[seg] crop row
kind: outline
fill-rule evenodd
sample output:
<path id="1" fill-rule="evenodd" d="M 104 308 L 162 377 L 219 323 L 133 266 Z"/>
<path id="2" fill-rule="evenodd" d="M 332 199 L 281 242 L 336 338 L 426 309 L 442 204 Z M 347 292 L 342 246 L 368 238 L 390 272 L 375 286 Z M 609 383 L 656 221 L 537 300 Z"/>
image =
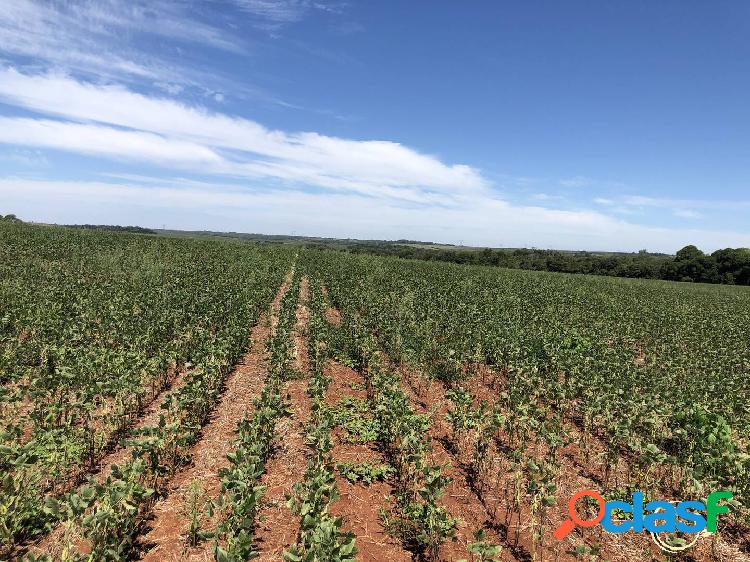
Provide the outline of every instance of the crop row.
<path id="1" fill-rule="evenodd" d="M 290 252 L 265 252 L 253 248 L 118 235 L 23 227 L 23 236 L 3 239 L 2 251 L 13 259 L 3 262 L 2 328 L 0 338 L 4 384 L 0 466 L 4 472 L 0 497 L 0 543 L 7 554 L 16 550 L 22 542 L 62 524 L 68 531 L 62 549 L 71 560 L 77 556 L 70 537 L 80 534 L 84 550 L 92 549 L 106 560 L 121 559 L 130 548 L 140 517 L 182 463 L 219 396 L 225 375 L 247 347 L 249 328 L 269 301 L 291 259 Z M 163 400 L 160 423 L 129 435 L 128 429 L 143 409 L 145 396 L 158 397 L 158 388 L 149 386 L 180 369 L 185 371 L 183 384 Z M 134 458 L 76 491 L 68 492 L 87 471 L 94 473 L 103 454 L 118 444 L 131 448 Z"/>
<path id="2" fill-rule="evenodd" d="M 394 360 L 415 366 L 448 383 L 460 383 L 484 365 L 499 374 L 508 408 L 527 412 L 528 424 L 536 424 L 534 412 L 541 406 L 581 425 L 586 439 L 600 438 L 608 446 L 607 472 L 613 474 L 618 458 L 634 458 L 629 484 L 674 489 L 684 496 L 702 496 L 713 488 L 732 489 L 740 502 L 750 507 L 750 457 L 746 435 L 750 434 L 750 357 L 749 322 L 750 293 L 742 288 L 686 286 L 654 282 L 596 278 L 453 266 L 317 252 L 309 258 L 315 271 L 327 281 L 332 301 L 342 310 L 345 323 L 359 322 L 377 336 L 378 343 Z M 606 477 L 607 488 L 617 484 Z"/>
<path id="3" fill-rule="evenodd" d="M 309 305 L 311 312 L 307 331 L 311 371 L 307 392 L 312 402 L 312 419 L 306 431 L 305 442 L 311 452 L 302 481 L 295 484 L 293 491 L 287 498 L 287 506 L 301 519 L 297 543 L 285 550 L 283 558 L 290 562 L 314 562 L 321 561 L 340 562 L 354 560 L 357 552 L 354 534 L 342 531 L 343 520 L 328 513 L 330 505 L 338 499 L 339 495 L 334 473 L 334 465 L 331 455 L 333 444 L 332 433 L 333 421 L 330 409 L 325 406 L 324 399 L 330 380 L 323 372 L 327 357 L 325 334 L 324 307 L 318 283 L 311 283 Z"/>
<path id="4" fill-rule="evenodd" d="M 273 452 L 276 422 L 283 416 L 290 414 L 289 405 L 283 394 L 283 385 L 290 374 L 291 336 L 299 284 L 297 279 L 281 300 L 278 322 L 266 346 L 269 359 L 269 368 L 264 387 L 254 404 L 255 408 L 252 417 L 241 421 L 237 429 L 237 447 L 228 456 L 230 467 L 221 471 L 221 494 L 214 507 L 221 515 L 221 521 L 215 534 L 214 558 L 219 562 L 239 562 L 247 560 L 257 555 L 255 536 L 257 517 L 265 488 L 259 483 L 267 461 Z"/>

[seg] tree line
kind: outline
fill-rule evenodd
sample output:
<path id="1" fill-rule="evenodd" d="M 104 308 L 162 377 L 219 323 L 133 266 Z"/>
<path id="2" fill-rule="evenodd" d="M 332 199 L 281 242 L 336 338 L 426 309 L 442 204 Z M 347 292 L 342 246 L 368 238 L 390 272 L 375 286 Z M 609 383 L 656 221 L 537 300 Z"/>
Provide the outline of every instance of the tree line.
<path id="1" fill-rule="evenodd" d="M 570 252 L 535 249 L 486 249 L 476 250 L 437 248 L 428 248 L 399 244 L 360 244 L 347 246 L 346 250 L 353 253 L 366 253 L 432 261 L 443 261 L 462 264 L 494 266 L 507 268 L 624 277 L 721 284 L 750 285 L 750 248 L 727 248 L 706 254 L 693 245 L 686 246 L 674 256 L 652 253 L 643 250 L 637 253 L 614 253 Z"/>
<path id="2" fill-rule="evenodd" d="M 353 253 L 364 253 L 430 261 L 441 261 L 461 264 L 493 266 L 506 268 L 636 278 L 658 279 L 675 281 L 719 284 L 750 285 L 750 248 L 724 248 L 707 255 L 694 245 L 685 246 L 674 256 L 641 250 L 637 253 L 595 253 L 583 251 L 568 251 L 533 249 L 483 249 L 445 248 L 433 243 L 413 242 L 407 240 L 367 242 L 358 242 L 337 240 L 333 242 L 316 242 L 305 244 L 309 247 L 332 247 Z M 147 234 L 158 234 L 153 229 L 135 226 L 101 225 L 65 225 L 76 228 Z M 0 222 L 22 223 L 14 214 L 0 215 Z M 234 235 L 238 237 L 259 235 Z"/>
<path id="3" fill-rule="evenodd" d="M 148 228 L 137 226 L 104 225 L 82 224 L 76 224 L 72 225 L 64 225 L 68 227 L 89 230 L 101 230 L 117 232 L 124 232 L 142 234 L 157 234 L 157 232 Z"/>
<path id="4" fill-rule="evenodd" d="M 104 225 L 84 224 L 73 224 L 71 225 L 60 225 L 70 228 L 75 228 L 87 230 L 101 230 L 117 232 L 125 232 L 143 234 L 157 234 L 157 232 L 148 228 L 137 226 Z M 0 213 L 0 221 L 7 223 L 12 223 L 21 224 L 24 222 L 14 214 L 8 214 L 4 216 Z"/>

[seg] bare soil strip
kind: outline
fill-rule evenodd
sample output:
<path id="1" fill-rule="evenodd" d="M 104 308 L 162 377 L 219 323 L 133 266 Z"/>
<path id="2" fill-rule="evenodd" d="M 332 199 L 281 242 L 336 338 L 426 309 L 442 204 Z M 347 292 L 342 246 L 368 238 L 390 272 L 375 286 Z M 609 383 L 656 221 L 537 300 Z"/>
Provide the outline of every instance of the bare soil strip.
<path id="1" fill-rule="evenodd" d="M 250 333 L 251 349 L 239 362 L 234 370 L 227 378 L 224 392 L 212 415 L 211 419 L 201 432 L 201 438 L 192 450 L 192 464 L 173 478 L 168 495 L 153 507 L 153 518 L 148 525 L 149 529 L 141 541 L 146 551 L 141 559 L 150 562 L 208 560 L 212 558 L 210 540 L 194 548 L 188 548 L 185 538 L 188 523 L 185 513 L 185 499 L 192 482 L 197 480 L 207 496 L 215 500 L 220 490 L 219 470 L 230 466 L 226 454 L 230 452 L 237 425 L 251 410 L 253 401 L 262 390 L 267 372 L 265 357 L 265 343 L 276 322 L 281 300 L 290 287 L 293 271 L 286 276 L 271 306 L 271 318 L 264 314 Z"/>
<path id="2" fill-rule="evenodd" d="M 333 326 L 338 327 L 340 326 L 342 321 L 341 314 L 340 310 L 330 305 L 326 306 L 324 313 L 327 322 Z M 321 283 L 320 289 L 326 303 L 330 303 L 329 297 L 329 293 L 327 287 Z"/>
<path id="3" fill-rule="evenodd" d="M 293 335 L 294 347 L 294 368 L 305 375 L 309 373 L 310 366 L 309 361 L 309 354 L 307 342 L 307 329 L 309 322 L 310 311 L 306 305 L 309 301 L 309 280 L 305 275 L 300 282 L 299 300 L 296 310 L 296 321 Z"/>
<path id="4" fill-rule="evenodd" d="M 380 509 L 387 506 L 392 493 L 392 486 L 386 482 L 375 482 L 369 485 L 354 484 L 341 477 L 337 470 L 336 479 L 340 494 L 340 499 L 333 503 L 330 510 L 332 515 L 344 517 L 343 530 L 352 532 L 356 536 L 357 560 L 364 562 L 376 562 L 386 560 L 390 562 L 406 562 L 412 559 L 412 554 L 405 550 L 399 541 L 388 534 L 383 527 L 380 517 Z M 365 381 L 360 373 L 333 360 L 329 360 L 325 367 L 325 374 L 333 379 L 326 392 L 326 403 L 332 406 L 348 395 L 362 400 L 367 398 L 366 390 L 361 389 Z M 373 443 L 351 444 L 343 442 L 339 431 L 334 434 L 335 445 L 331 453 L 335 462 L 369 462 L 380 464 L 385 462 L 382 454 Z"/>
<path id="5" fill-rule="evenodd" d="M 292 493 L 294 483 L 302 480 L 307 463 L 307 449 L 304 439 L 305 429 L 311 417 L 311 402 L 306 393 L 309 364 L 306 339 L 305 334 L 310 313 L 306 306 L 309 296 L 309 286 L 307 278 L 303 278 L 300 285 L 300 298 L 296 312 L 296 323 L 293 336 L 295 344 L 295 369 L 305 375 L 304 379 L 292 380 L 285 385 L 293 416 L 281 418 L 276 427 L 276 436 L 278 447 L 271 459 L 267 462 L 266 471 L 261 478 L 260 484 L 267 487 L 264 496 L 265 505 L 259 512 L 259 524 L 255 535 L 259 552 L 258 560 L 281 561 L 284 549 L 295 543 L 299 529 L 298 517 L 286 505 L 286 495 Z"/>

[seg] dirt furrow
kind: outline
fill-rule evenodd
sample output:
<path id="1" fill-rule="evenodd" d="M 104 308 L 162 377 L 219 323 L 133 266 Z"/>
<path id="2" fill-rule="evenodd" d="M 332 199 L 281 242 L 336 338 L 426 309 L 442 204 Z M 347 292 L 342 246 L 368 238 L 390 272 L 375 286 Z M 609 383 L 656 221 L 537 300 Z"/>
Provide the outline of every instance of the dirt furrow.
<path id="1" fill-rule="evenodd" d="M 385 560 L 393 562 L 412 560 L 412 554 L 405 550 L 399 541 L 388 534 L 383 527 L 379 511 L 388 505 L 392 492 L 392 486 L 386 482 L 374 482 L 369 485 L 355 484 L 342 477 L 337 470 L 336 479 L 340 494 L 340 499 L 333 503 L 330 510 L 333 515 L 343 517 L 344 523 L 343 530 L 352 532 L 356 536 L 357 560 L 365 562 L 375 562 Z M 329 360 L 325 367 L 325 374 L 332 379 L 326 394 L 326 402 L 330 407 L 346 396 L 352 396 L 358 399 L 367 399 L 367 394 L 364 388 L 364 379 L 360 373 L 333 360 Z M 382 454 L 373 443 L 351 444 L 342 442 L 342 435 L 338 431 L 334 436 L 335 444 L 331 454 L 335 462 L 347 462 L 384 464 L 384 459 Z"/>
<path id="2" fill-rule="evenodd" d="M 308 279 L 304 277 L 300 284 L 300 298 L 296 312 L 296 321 L 293 335 L 294 347 L 294 367 L 304 378 L 292 380 L 286 383 L 285 388 L 292 415 L 281 419 L 276 426 L 277 449 L 267 463 L 260 484 L 266 487 L 264 495 L 264 506 L 260 510 L 258 516 L 259 523 L 255 535 L 256 543 L 259 554 L 258 560 L 278 561 L 282 559 L 283 551 L 295 542 L 299 529 L 298 517 L 286 505 L 286 496 L 292 493 L 294 483 L 302 480 L 307 462 L 307 450 L 304 437 L 306 427 L 311 417 L 311 401 L 306 393 L 309 365 L 306 334 L 309 311 L 306 305 L 309 295 Z"/>
<path id="3" fill-rule="evenodd" d="M 251 348 L 227 378 L 224 391 L 209 421 L 202 430 L 200 439 L 193 449 L 191 465 L 178 473 L 172 480 L 168 495 L 156 503 L 152 511 L 153 516 L 148 525 L 148 530 L 141 540 L 144 552 L 142 560 L 151 562 L 199 560 L 208 560 L 212 558 L 210 540 L 190 549 L 186 541 L 188 522 L 186 501 L 190 488 L 198 483 L 203 494 L 208 498 L 215 499 L 220 491 L 219 470 L 230 466 L 226 454 L 230 452 L 237 425 L 251 410 L 253 401 L 259 394 L 263 387 L 267 369 L 265 358 L 265 344 L 276 322 L 281 300 L 291 285 L 293 271 L 286 276 L 271 306 L 271 317 L 263 314 L 250 334 Z"/>
<path id="4" fill-rule="evenodd" d="M 512 551 L 505 543 L 505 530 L 498 526 L 491 514 L 472 488 L 466 472 L 459 465 L 456 458 L 447 448 L 447 428 L 444 417 L 447 410 L 443 398 L 442 388 L 433 381 L 420 378 L 413 372 L 399 369 L 403 382 L 402 387 L 418 413 L 429 414 L 431 419 L 428 435 L 432 441 L 432 449 L 431 462 L 444 467 L 443 473 L 451 478 L 441 502 L 452 517 L 456 518 L 457 524 L 455 540 L 444 543 L 440 551 L 440 560 L 453 561 L 472 558 L 468 551 L 468 546 L 475 541 L 474 533 L 482 528 L 486 533 L 486 540 L 491 543 L 504 546 L 499 559 L 504 561 L 523 560 L 527 558 L 527 552 Z"/>
<path id="5" fill-rule="evenodd" d="M 307 304 L 309 301 L 309 279 L 305 276 L 300 280 L 299 298 L 298 305 L 296 309 L 296 320 L 293 334 L 294 350 L 294 368 L 302 374 L 307 375 L 310 369 L 308 345 L 307 344 L 307 330 L 309 322 L 310 314 Z"/>

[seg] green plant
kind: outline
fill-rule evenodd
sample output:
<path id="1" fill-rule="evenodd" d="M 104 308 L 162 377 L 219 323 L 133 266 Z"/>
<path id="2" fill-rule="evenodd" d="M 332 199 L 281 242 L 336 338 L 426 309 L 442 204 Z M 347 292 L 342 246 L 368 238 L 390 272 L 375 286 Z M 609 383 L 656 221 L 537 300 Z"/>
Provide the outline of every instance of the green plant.
<path id="1" fill-rule="evenodd" d="M 338 498 L 338 492 L 333 473 L 330 466 L 324 463 L 312 461 L 308 466 L 302 483 L 295 484 L 293 494 L 288 498 L 287 506 L 301 518 L 300 534 L 298 542 L 284 553 L 284 559 L 295 562 L 300 560 L 321 562 L 330 560 L 337 561 L 353 560 L 356 554 L 355 539 L 352 533 L 341 532 L 342 518 L 330 516 L 327 506 Z"/>
<path id="2" fill-rule="evenodd" d="M 600 560 L 601 546 L 600 544 L 595 544 L 591 546 L 585 545 L 579 545 L 567 551 L 567 553 L 575 557 L 576 561 L 587 562 L 596 562 Z"/>
<path id="3" fill-rule="evenodd" d="M 336 467 L 344 478 L 353 483 L 361 482 L 367 485 L 377 481 L 381 481 L 385 480 L 394 473 L 394 469 L 390 465 L 384 464 L 367 462 L 363 463 L 347 462 L 338 462 Z"/>
<path id="4" fill-rule="evenodd" d="M 377 440 L 380 430 L 378 420 L 373 418 L 369 402 L 364 399 L 358 399 L 352 396 L 345 396 L 337 402 L 334 406 L 330 407 L 334 425 L 340 426 L 345 432 L 344 441 L 354 443 L 363 443 Z"/>
<path id="5" fill-rule="evenodd" d="M 446 414 L 446 419 L 451 423 L 453 444 L 457 451 L 460 452 L 464 441 L 468 436 L 469 432 L 478 427 L 484 414 L 484 405 L 477 410 L 473 409 L 474 396 L 459 386 L 451 389 L 446 392 L 446 396 L 453 404 L 453 409 Z"/>
<path id="6" fill-rule="evenodd" d="M 476 562 L 497 562 L 496 557 L 499 556 L 502 551 L 502 547 L 488 542 L 486 536 L 486 531 L 483 529 L 479 529 L 474 534 L 474 542 L 468 545 L 468 551 L 472 556 L 472 560 Z"/>
<path id="7" fill-rule="evenodd" d="M 69 494 L 63 502 L 53 499 L 48 500 L 46 510 L 58 519 L 66 519 L 76 523 L 82 536 L 90 543 L 91 548 L 90 559 L 106 562 L 119 562 L 127 560 L 132 551 L 134 535 L 138 523 L 141 506 L 153 495 L 153 491 L 141 483 L 146 469 L 142 460 L 136 460 L 121 466 L 114 466 L 111 473 L 103 483 L 92 480 L 77 493 Z"/>
<path id="8" fill-rule="evenodd" d="M 439 550 L 444 541 L 455 536 L 456 520 L 452 518 L 444 507 L 438 505 L 438 500 L 442 497 L 446 485 L 450 482 L 450 478 L 443 475 L 440 467 L 426 466 L 422 468 L 423 476 L 423 483 L 418 492 L 422 502 L 413 502 L 407 511 L 410 517 L 417 522 L 418 528 L 417 541 L 425 550 L 429 560 L 438 560 Z"/>
<path id="9" fill-rule="evenodd" d="M 185 494 L 183 506 L 183 516 L 188 520 L 187 541 L 189 546 L 196 546 L 202 541 L 209 537 L 210 533 L 204 530 L 206 519 L 212 515 L 213 511 L 210 499 L 204 490 L 201 481 L 193 478 Z"/>

